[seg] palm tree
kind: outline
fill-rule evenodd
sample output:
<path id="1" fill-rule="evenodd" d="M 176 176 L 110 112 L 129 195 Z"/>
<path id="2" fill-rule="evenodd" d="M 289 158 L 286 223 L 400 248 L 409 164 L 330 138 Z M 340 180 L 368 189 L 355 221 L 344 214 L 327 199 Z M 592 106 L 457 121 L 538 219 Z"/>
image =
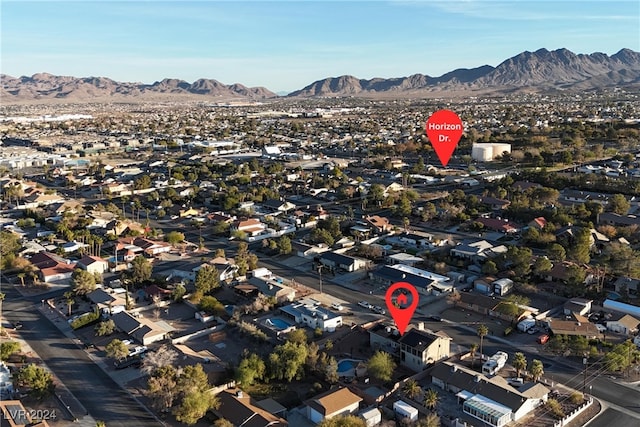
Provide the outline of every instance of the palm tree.
<path id="1" fill-rule="evenodd" d="M 21 280 L 21 284 L 23 288 L 25 285 L 24 278 L 25 280 L 26 273 L 24 272 L 20 272 L 22 273 L 17 274 L 17 277 Z"/>
<path id="2" fill-rule="evenodd" d="M 66 301 L 68 308 L 68 316 L 71 316 L 71 308 L 75 301 L 74 300 L 74 296 L 73 292 L 69 291 L 68 291 L 64 293 L 64 297 L 66 300 Z"/>
<path id="3" fill-rule="evenodd" d="M 478 344 L 475 344 L 475 343 L 470 346 L 470 351 L 472 359 L 471 366 L 472 370 L 473 369 L 475 360 L 475 354 L 478 349 Z"/>
<path id="4" fill-rule="evenodd" d="M 534 381 L 538 381 L 544 374 L 544 369 L 543 364 L 540 360 L 534 359 L 531 364 L 530 368 L 530 372 L 534 380 Z"/>
<path id="5" fill-rule="evenodd" d="M 486 335 L 488 335 L 489 330 L 487 326 L 483 324 L 482 324 L 477 327 L 477 334 L 480 338 L 480 351 L 481 361 L 483 357 L 483 340 Z"/>
<path id="6" fill-rule="evenodd" d="M 410 379 L 404 384 L 403 389 L 403 391 L 408 398 L 413 399 L 419 395 L 421 391 L 420 387 L 416 381 L 412 379 Z"/>
<path id="7" fill-rule="evenodd" d="M 438 394 L 435 390 L 431 389 L 428 389 L 425 394 L 424 400 L 423 401 L 423 405 L 433 411 L 437 405 L 440 399 Z"/>
<path id="8" fill-rule="evenodd" d="M 527 364 L 526 358 L 524 354 L 520 352 L 516 352 L 518 353 L 515 353 L 512 365 L 516 371 L 516 375 L 519 379 L 520 375 L 520 372 L 526 368 Z"/>

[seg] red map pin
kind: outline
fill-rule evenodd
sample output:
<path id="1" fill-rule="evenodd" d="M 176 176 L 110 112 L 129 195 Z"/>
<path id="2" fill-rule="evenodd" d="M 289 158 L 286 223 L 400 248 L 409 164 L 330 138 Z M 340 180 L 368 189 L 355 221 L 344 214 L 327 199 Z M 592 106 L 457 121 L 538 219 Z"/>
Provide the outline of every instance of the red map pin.
<path id="1" fill-rule="evenodd" d="M 387 306 L 395 322 L 401 336 L 405 331 L 410 322 L 417 307 L 419 298 L 418 293 L 414 286 L 406 282 L 396 282 L 388 288 L 385 298 Z"/>
<path id="2" fill-rule="evenodd" d="M 463 127 L 461 119 L 455 112 L 448 110 L 439 110 L 432 114 L 426 124 L 426 133 L 435 151 L 443 166 L 446 167 L 452 154 L 456 147 L 463 133 Z"/>

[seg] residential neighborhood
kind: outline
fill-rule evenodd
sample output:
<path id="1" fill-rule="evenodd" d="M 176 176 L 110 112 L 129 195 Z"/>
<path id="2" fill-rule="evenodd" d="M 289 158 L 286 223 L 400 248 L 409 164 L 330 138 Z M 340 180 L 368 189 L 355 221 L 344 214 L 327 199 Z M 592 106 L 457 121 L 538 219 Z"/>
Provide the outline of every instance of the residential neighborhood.
<path id="1" fill-rule="evenodd" d="M 56 411 L 57 419 L 44 420 L 42 425 L 120 420 L 127 425 L 268 426 L 536 426 L 581 425 L 613 408 L 637 406 L 640 375 L 640 176 L 640 153 L 637 102 L 624 99 L 605 111 L 592 102 L 596 94 L 579 97 L 518 95 L 498 104 L 476 101 L 454 105 L 467 122 L 458 150 L 447 167 L 439 165 L 423 129 L 425 119 L 439 104 L 423 101 L 317 100 L 331 117 L 313 114 L 311 105 L 282 102 L 239 106 L 179 106 L 142 110 L 121 105 L 113 118 L 90 105 L 61 121 L 0 120 L 0 227 L 2 266 L 2 369 L 0 375 L 3 397 L 31 409 Z M 419 299 L 408 329 L 401 334 L 384 299 L 388 288 L 399 281 L 415 286 Z M 101 404 L 86 392 L 96 385 L 137 408 L 114 415 L 115 402 Z M 18 113 L 31 117 L 37 108 L 27 105 Z M 483 144 L 493 144 L 491 156 Z"/>

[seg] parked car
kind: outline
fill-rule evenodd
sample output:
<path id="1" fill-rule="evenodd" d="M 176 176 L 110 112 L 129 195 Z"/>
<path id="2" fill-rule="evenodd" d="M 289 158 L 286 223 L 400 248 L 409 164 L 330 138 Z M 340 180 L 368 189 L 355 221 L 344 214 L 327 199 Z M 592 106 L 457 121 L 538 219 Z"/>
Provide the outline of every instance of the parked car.
<path id="1" fill-rule="evenodd" d="M 542 334 L 544 335 L 540 335 L 537 339 L 537 342 L 540 344 L 546 344 L 549 339 L 549 335 L 547 334 Z"/>
<path id="2" fill-rule="evenodd" d="M 341 311 L 343 310 L 343 306 L 342 305 L 337 303 L 333 303 L 332 305 L 331 303 L 331 308 L 332 308 L 337 311 Z"/>
<path id="3" fill-rule="evenodd" d="M 383 315 L 387 313 L 386 312 L 382 307 L 378 306 L 375 306 L 371 309 L 375 312 Z"/>
<path id="4" fill-rule="evenodd" d="M 373 306 L 366 301 L 361 301 L 357 303 L 359 304 L 358 305 L 364 308 L 366 308 L 368 309 L 372 307 Z"/>

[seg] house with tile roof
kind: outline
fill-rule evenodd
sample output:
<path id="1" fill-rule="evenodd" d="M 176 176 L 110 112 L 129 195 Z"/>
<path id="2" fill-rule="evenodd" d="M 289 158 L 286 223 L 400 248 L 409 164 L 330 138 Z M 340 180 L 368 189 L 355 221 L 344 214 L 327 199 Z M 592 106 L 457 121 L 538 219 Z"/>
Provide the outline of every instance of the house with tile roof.
<path id="1" fill-rule="evenodd" d="M 313 422 L 318 423 L 325 419 L 330 419 L 337 416 L 353 414 L 358 410 L 360 403 L 363 399 L 359 396 L 355 394 L 345 387 L 342 387 L 337 389 L 328 391 L 317 396 L 311 399 L 306 402 L 307 408 L 307 418 Z"/>
<path id="2" fill-rule="evenodd" d="M 240 389 L 234 388 L 222 391 L 217 396 L 221 405 L 213 411 L 218 417 L 226 419 L 235 426 L 250 427 L 283 427 L 288 425 L 287 421 L 262 408 L 252 397 Z"/>

